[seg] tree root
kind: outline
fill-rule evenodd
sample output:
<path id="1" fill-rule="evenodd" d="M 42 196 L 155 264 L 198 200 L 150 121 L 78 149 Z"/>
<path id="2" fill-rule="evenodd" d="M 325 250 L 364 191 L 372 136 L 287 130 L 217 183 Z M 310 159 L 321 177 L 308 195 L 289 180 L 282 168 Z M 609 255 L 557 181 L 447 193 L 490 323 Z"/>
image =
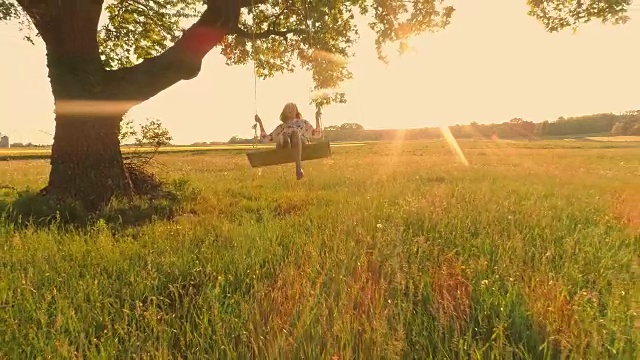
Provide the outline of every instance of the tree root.
<path id="1" fill-rule="evenodd" d="M 163 183 L 157 176 L 146 169 L 144 165 L 134 162 L 125 162 L 124 166 L 129 178 L 132 188 L 133 195 L 154 198 L 163 195 L 162 187 Z"/>
<path id="2" fill-rule="evenodd" d="M 145 197 L 151 199 L 161 198 L 165 193 L 163 190 L 163 182 L 154 174 L 148 170 L 146 168 L 145 164 L 133 161 L 124 163 L 125 172 L 129 182 L 126 193 L 121 195 L 126 195 L 126 197 L 132 199 L 131 195 L 139 197 Z M 37 192 L 37 195 L 44 197 L 51 197 L 58 202 L 63 202 L 68 199 L 64 196 L 55 196 L 55 193 L 50 190 L 49 186 L 45 186 Z"/>

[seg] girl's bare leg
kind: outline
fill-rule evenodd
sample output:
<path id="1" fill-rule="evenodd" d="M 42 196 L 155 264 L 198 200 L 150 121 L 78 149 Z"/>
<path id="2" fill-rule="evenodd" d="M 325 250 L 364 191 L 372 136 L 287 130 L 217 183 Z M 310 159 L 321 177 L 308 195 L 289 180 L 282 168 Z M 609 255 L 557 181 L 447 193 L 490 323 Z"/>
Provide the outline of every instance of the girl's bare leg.
<path id="1" fill-rule="evenodd" d="M 291 146 L 290 140 L 288 136 L 282 136 L 282 138 L 277 141 L 276 144 L 276 149 L 283 149 L 290 148 Z"/>
<path id="2" fill-rule="evenodd" d="M 304 175 L 301 164 L 301 159 L 302 143 L 300 135 L 298 131 L 293 131 L 290 136 L 291 142 L 291 147 L 295 153 L 296 173 L 296 177 L 299 181 L 302 179 Z"/>

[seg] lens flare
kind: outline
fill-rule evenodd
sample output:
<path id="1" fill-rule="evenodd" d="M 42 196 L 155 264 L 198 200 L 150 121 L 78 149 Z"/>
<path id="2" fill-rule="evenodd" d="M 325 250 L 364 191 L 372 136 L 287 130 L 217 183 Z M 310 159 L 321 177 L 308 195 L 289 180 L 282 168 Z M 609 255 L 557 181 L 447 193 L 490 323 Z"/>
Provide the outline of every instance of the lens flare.
<path id="1" fill-rule="evenodd" d="M 440 128 L 447 143 L 450 147 L 456 154 L 458 158 L 464 165 L 468 166 L 469 163 L 455 138 L 451 132 L 448 126 L 441 126 Z"/>

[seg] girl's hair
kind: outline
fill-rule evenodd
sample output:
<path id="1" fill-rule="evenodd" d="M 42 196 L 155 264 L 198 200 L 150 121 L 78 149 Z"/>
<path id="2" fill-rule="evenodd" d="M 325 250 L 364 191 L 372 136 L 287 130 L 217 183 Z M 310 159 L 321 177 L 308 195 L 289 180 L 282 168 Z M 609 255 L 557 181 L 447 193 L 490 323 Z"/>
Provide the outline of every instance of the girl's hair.
<path id="1" fill-rule="evenodd" d="M 302 116 L 298 109 L 297 105 L 295 103 L 291 102 L 286 104 L 285 105 L 280 115 L 280 121 L 284 123 L 288 121 L 287 118 L 287 112 L 292 109 L 296 111 L 295 112 L 294 118 L 298 119 L 302 119 Z"/>

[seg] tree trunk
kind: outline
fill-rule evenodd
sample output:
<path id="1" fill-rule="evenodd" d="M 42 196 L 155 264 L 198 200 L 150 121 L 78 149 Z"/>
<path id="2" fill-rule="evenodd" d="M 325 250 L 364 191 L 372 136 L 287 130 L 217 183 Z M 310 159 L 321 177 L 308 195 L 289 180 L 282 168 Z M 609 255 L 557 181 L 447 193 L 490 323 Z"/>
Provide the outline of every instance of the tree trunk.
<path id="1" fill-rule="evenodd" d="M 57 199 L 76 200 L 89 212 L 97 211 L 116 194 L 131 195 L 131 187 L 125 171 L 119 145 L 119 129 L 122 116 L 131 106 L 122 106 L 122 102 L 114 102 L 112 94 L 105 91 L 105 80 L 107 73 L 101 61 L 96 34 L 96 30 L 102 6 L 100 1 L 65 0 L 48 4 L 48 20 L 43 32 L 47 53 L 47 64 L 55 106 L 55 116 L 56 126 L 51 157 L 51 168 L 49 182 L 43 192 Z"/>
<path id="2" fill-rule="evenodd" d="M 45 190 L 48 195 L 68 199 L 75 199 L 82 203 L 87 211 L 95 211 L 107 203 L 113 196 L 118 194 L 132 196 L 132 188 L 125 169 L 120 149 L 119 136 L 119 125 L 121 120 L 120 116 L 102 117 L 84 117 L 80 119 L 69 115 L 57 114 L 56 119 L 56 126 L 54 142 L 51 158 L 51 168 L 49 182 Z"/>
<path id="3" fill-rule="evenodd" d="M 54 1 L 18 1 L 21 6 L 31 18 L 46 45 L 49 76 L 55 101 L 56 127 L 51 158 L 51 170 L 48 185 L 43 189 L 43 193 L 57 198 L 78 200 L 91 213 L 106 204 L 114 195 L 120 194 L 132 196 L 133 190 L 124 166 L 119 141 L 119 133 L 121 117 L 132 107 L 147 100 L 180 81 L 190 79 L 198 75 L 203 57 L 227 35 L 228 29 L 237 27 L 241 7 L 250 5 L 248 1 L 208 0 L 206 9 L 198 21 L 189 28 L 175 44 L 161 54 L 147 59 L 132 67 L 109 71 L 104 68 L 100 55 L 97 37 L 98 25 L 102 11 L 103 0 L 58 0 Z M 265 0 L 252 0 L 258 3 Z"/>

